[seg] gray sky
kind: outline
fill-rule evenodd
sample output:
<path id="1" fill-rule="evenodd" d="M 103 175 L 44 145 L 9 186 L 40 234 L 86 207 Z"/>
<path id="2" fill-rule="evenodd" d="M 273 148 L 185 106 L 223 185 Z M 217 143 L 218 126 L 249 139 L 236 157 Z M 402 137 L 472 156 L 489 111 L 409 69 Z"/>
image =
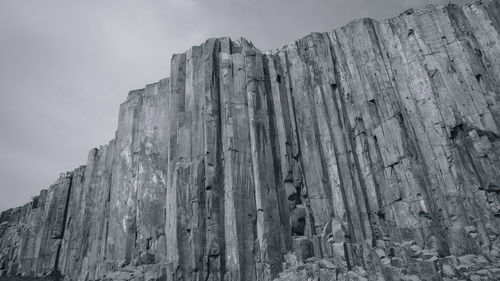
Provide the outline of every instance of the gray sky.
<path id="1" fill-rule="evenodd" d="M 112 1 L 91 0 L 80 1 L 0 0 L 0 210 L 21 205 L 55 181 L 60 173 L 86 163 L 88 150 L 112 140 L 116 129 L 119 104 L 123 102 L 129 90 L 139 88 L 169 75 L 171 54 L 182 52 L 210 37 L 230 36 L 234 38 L 245 37 L 261 50 L 278 48 L 313 31 L 326 31 L 343 25 L 355 18 L 366 17 L 381 19 L 397 15 L 409 7 L 420 7 L 432 3 L 444 4 L 450 1 L 414 0 L 185 0 Z"/>

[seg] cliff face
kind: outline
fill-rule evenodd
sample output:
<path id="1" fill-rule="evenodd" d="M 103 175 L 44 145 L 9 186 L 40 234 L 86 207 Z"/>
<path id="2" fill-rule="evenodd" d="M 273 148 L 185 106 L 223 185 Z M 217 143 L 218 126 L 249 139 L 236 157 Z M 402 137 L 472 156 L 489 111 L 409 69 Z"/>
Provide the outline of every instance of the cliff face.
<path id="1" fill-rule="evenodd" d="M 312 34 L 274 51 L 262 53 L 246 40 L 212 39 L 172 58 L 171 77 L 132 92 L 121 106 L 116 138 L 105 146 L 90 151 L 87 165 L 62 175 L 57 182 L 26 205 L 3 212 L 0 221 L 0 267 L 3 275 L 39 276 L 58 271 L 70 280 L 133 280 L 198 280 L 307 280 L 307 276 L 325 280 L 348 280 L 415 278 L 438 281 L 441 277 L 500 278 L 495 265 L 500 255 L 500 1 L 485 1 L 462 7 L 452 5 L 407 11 L 395 18 L 383 21 L 359 19 L 337 30 Z M 473 273 L 483 268 L 485 275 Z"/>

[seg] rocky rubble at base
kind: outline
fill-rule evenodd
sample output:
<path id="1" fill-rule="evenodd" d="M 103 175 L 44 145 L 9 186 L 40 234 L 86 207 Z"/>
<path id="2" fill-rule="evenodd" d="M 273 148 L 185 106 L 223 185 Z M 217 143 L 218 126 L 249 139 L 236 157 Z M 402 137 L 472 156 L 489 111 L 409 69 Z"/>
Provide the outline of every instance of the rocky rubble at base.
<path id="1" fill-rule="evenodd" d="M 405 241 L 401 243 L 396 243 L 385 240 L 376 240 L 371 243 L 358 243 L 349 247 L 360 251 L 356 253 L 362 257 L 355 260 L 349 256 L 345 233 L 341 227 L 331 227 L 325 235 L 331 239 L 322 247 L 323 251 L 319 253 L 317 245 L 305 236 L 294 236 L 293 251 L 284 254 L 283 270 L 274 281 L 453 281 L 495 281 L 500 280 L 500 256 L 497 248 L 493 247 L 488 256 L 471 254 L 460 256 L 444 256 L 432 241 L 428 241 L 425 245 L 419 246 L 416 241 Z M 142 261 L 136 260 L 131 264 L 122 264 L 119 269 L 105 274 L 100 281 L 156 281 L 179 280 L 179 276 L 174 275 L 171 269 L 173 265 L 164 263 L 138 265 Z M 475 227 L 465 227 L 471 236 L 476 237 Z"/>
<path id="2" fill-rule="evenodd" d="M 296 253 L 291 252 L 284 255 L 283 270 L 274 281 L 456 281 L 495 281 L 500 280 L 500 262 L 492 262 L 482 255 L 472 255 L 440 257 L 437 252 L 427 249 L 421 249 L 410 240 L 405 245 L 393 245 L 389 250 L 390 255 L 386 253 L 386 247 L 370 249 L 369 261 L 363 266 L 358 265 L 348 266 L 344 256 L 336 256 L 320 258 L 314 257 L 312 252 L 303 249 Z M 121 269 L 108 273 L 102 277 L 101 281 L 158 281 L 177 280 L 167 278 L 167 264 L 140 265 L 124 265 Z M 298 239 L 304 244 L 304 238 Z"/>
<path id="3" fill-rule="evenodd" d="M 413 241 L 409 241 L 403 245 L 391 245 L 391 247 L 377 247 L 370 249 L 369 259 L 362 265 L 347 266 L 346 262 L 339 264 L 337 258 L 321 258 L 311 257 L 302 259 L 293 253 L 285 254 L 284 270 L 275 281 L 397 281 L 436 281 L 440 280 L 445 281 L 457 280 L 470 281 L 493 281 L 500 280 L 500 262 L 493 262 L 481 255 L 448 256 L 440 257 L 437 252 L 431 249 L 420 249 Z M 377 240 L 379 246 L 386 243 Z"/>
<path id="4" fill-rule="evenodd" d="M 42 277 L 38 278 L 32 277 L 25 277 L 11 276 L 9 277 L 0 277 L 0 281 L 61 281 L 61 279 L 60 278 L 48 277 Z"/>
<path id="5" fill-rule="evenodd" d="M 166 272 L 166 264 L 155 264 L 153 265 L 133 266 L 129 265 L 125 266 L 119 270 L 107 273 L 102 277 L 101 281 L 167 281 Z"/>

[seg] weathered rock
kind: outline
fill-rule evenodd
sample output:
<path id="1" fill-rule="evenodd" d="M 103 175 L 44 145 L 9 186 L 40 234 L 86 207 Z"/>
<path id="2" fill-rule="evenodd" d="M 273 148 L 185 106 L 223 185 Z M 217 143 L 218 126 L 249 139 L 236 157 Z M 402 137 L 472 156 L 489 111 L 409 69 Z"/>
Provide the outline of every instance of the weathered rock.
<path id="1" fill-rule="evenodd" d="M 450 265 L 446 264 L 445 263 L 442 267 L 442 270 L 443 276 L 447 277 L 451 277 L 455 276 L 455 273 L 453 269 Z"/>
<path id="2" fill-rule="evenodd" d="M 443 276 L 466 279 L 495 278 L 500 252 L 500 1 L 487 0 L 468 5 L 427 6 L 422 10 L 410 10 L 390 20 L 359 19 L 337 30 L 311 34 L 274 51 L 263 53 L 245 39 L 214 38 L 172 57 L 171 77 L 131 92 L 121 106 L 115 140 L 89 153 L 87 164 L 61 176 L 56 183 L 24 206 L 4 211 L 0 217 L 0 275 L 40 276 L 60 271 L 68 280 L 126 279 L 177 280 L 304 280 L 308 278 L 344 280 L 436 280 Z M 297 258 L 293 264 L 286 256 Z"/>
<path id="3" fill-rule="evenodd" d="M 314 256 L 313 242 L 307 238 L 303 237 L 298 237 L 294 239 L 293 244 L 293 252 L 297 254 L 297 255 L 301 260 L 305 260 L 306 259 Z"/>

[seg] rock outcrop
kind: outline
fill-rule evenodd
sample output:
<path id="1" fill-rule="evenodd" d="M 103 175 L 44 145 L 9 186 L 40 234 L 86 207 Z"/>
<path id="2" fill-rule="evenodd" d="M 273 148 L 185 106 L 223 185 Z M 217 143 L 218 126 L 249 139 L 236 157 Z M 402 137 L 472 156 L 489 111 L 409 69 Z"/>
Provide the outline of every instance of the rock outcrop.
<path id="1" fill-rule="evenodd" d="M 312 34 L 273 51 L 263 53 L 245 39 L 215 38 L 172 58 L 171 77 L 131 92 L 121 107 L 115 140 L 89 153 L 87 164 L 60 176 L 59 181 L 24 206 L 4 211 L 0 219 L 0 275 L 43 276 L 57 271 L 69 280 L 398 280 L 499 280 L 500 272 L 500 1 L 484 1 L 469 5 L 428 6 L 421 10 L 409 10 L 390 20 L 359 19 L 337 30 Z"/>

